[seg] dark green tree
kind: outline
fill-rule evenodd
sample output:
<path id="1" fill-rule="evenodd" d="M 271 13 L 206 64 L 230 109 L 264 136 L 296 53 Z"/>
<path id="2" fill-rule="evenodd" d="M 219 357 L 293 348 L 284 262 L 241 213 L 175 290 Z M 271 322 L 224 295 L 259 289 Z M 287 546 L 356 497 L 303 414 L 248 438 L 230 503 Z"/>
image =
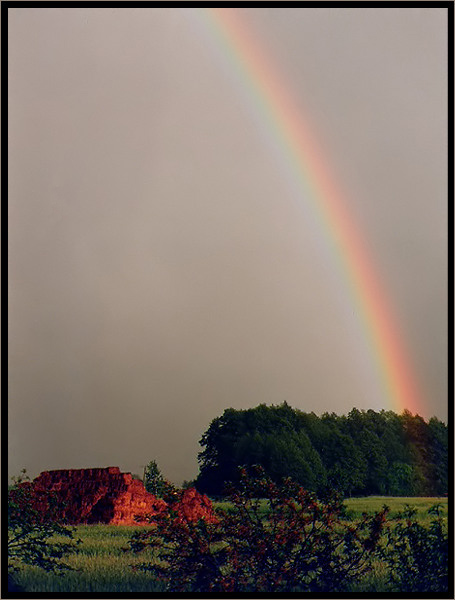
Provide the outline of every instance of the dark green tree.
<path id="1" fill-rule="evenodd" d="M 370 495 L 381 494 L 385 494 L 386 479 L 388 463 L 385 453 L 384 444 L 381 438 L 382 429 L 380 421 L 383 420 L 382 416 L 372 411 L 363 412 L 353 409 L 345 420 L 343 429 L 350 435 L 358 451 L 362 454 L 366 467 L 363 489 L 363 493 Z"/>
<path id="2" fill-rule="evenodd" d="M 411 463 L 414 468 L 415 475 L 416 495 L 433 495 L 432 481 L 430 449 L 428 424 L 418 415 L 414 415 L 406 409 L 401 416 L 406 444 L 407 449 L 411 459 Z"/>
<path id="3" fill-rule="evenodd" d="M 383 447 L 385 456 L 389 465 L 396 461 L 411 464 L 411 456 L 408 448 L 406 444 L 406 437 L 401 416 L 391 411 L 382 411 L 381 413 L 383 418 L 381 426 L 378 430 L 378 435 L 381 439 L 383 443 Z"/>
<path id="4" fill-rule="evenodd" d="M 243 429 L 241 421 L 242 417 L 239 411 L 232 409 L 226 409 L 222 416 L 214 419 L 200 440 L 200 444 L 204 449 L 199 453 L 198 458 L 200 465 L 200 472 L 196 482 L 197 488 L 211 495 L 221 495 L 227 482 L 236 480 L 237 459 L 238 453 L 234 452 L 235 445 L 239 446 L 239 442 Z"/>
<path id="5" fill-rule="evenodd" d="M 325 427 L 324 436 L 320 439 L 317 447 L 327 472 L 327 479 L 330 486 L 344 494 L 350 496 L 354 493 L 359 493 L 364 487 L 367 464 L 361 451 L 356 445 L 349 434 L 343 431 L 342 423 L 338 417 L 332 413 L 323 415 L 321 419 L 322 423 Z"/>
<path id="6" fill-rule="evenodd" d="M 439 496 L 444 495 L 448 493 L 448 429 L 446 425 L 435 417 L 430 419 L 428 426 L 429 446 L 429 469 L 433 493 Z"/>
<path id="7" fill-rule="evenodd" d="M 253 409 L 239 411 L 232 409 L 225 410 L 222 416 L 214 419 L 200 441 L 204 449 L 199 455 L 200 473 L 196 482 L 200 490 L 213 495 L 222 494 L 227 483 L 238 481 L 238 467 L 255 464 L 262 465 L 270 477 L 277 482 L 283 478 L 290 476 L 309 489 L 314 490 L 326 484 L 326 474 L 324 466 L 308 435 L 300 426 L 298 413 L 284 402 L 282 405 L 269 407 L 261 405 Z"/>
<path id="8" fill-rule="evenodd" d="M 279 482 L 286 477 L 290 477 L 308 490 L 314 491 L 326 485 L 327 474 L 318 453 L 313 447 L 305 431 L 287 431 L 282 433 L 268 434 L 262 438 L 262 455 L 259 460 L 248 464 L 261 464 L 273 481 Z"/>
<path id="9" fill-rule="evenodd" d="M 419 485 L 419 476 L 414 466 L 403 462 L 395 461 L 388 469 L 386 483 L 386 494 L 392 496 L 412 496 L 416 495 Z"/>
<path id="10" fill-rule="evenodd" d="M 152 460 L 148 464 L 145 468 L 144 473 L 144 486 L 147 491 L 153 494 L 157 497 L 163 497 L 166 490 L 166 482 L 158 466 L 156 461 Z"/>

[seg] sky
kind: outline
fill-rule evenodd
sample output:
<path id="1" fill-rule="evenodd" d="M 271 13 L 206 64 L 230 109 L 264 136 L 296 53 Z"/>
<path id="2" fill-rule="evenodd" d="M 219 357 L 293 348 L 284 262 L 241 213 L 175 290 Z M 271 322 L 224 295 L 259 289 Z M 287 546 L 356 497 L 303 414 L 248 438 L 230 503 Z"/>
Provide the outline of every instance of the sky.
<path id="1" fill-rule="evenodd" d="M 9 471 L 13 476 L 25 467 L 31 476 L 50 469 L 116 466 L 139 475 L 150 460 L 156 460 L 165 477 L 178 484 L 197 476 L 199 440 L 211 421 L 226 409 L 286 403 L 305 412 L 347 414 L 352 408 L 400 411 L 381 387 L 381 374 L 357 307 L 330 244 L 330 230 L 311 218 L 318 201 L 289 175 L 290 154 L 280 147 L 234 62 L 234 49 L 226 45 L 205 9 L 187 8 L 9 8 L 8 81 L 9 190 L 8 207 L 9 382 L 8 387 Z M 367 246 L 376 277 L 389 300 L 412 373 L 422 397 L 422 417 L 447 420 L 447 9 L 411 8 L 245 8 L 231 9 L 269 61 L 298 110 L 311 125 L 327 166 Z"/>

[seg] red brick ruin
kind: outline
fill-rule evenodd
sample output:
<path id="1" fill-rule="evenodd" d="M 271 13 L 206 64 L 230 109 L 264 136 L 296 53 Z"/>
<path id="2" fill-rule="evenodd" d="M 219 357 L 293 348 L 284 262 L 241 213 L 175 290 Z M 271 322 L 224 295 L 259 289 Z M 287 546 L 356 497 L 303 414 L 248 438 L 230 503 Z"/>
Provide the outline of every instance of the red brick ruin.
<path id="1" fill-rule="evenodd" d="M 52 493 L 53 500 L 57 503 L 57 518 L 68 524 L 93 524 L 97 523 L 121 525 L 147 524 L 146 515 L 155 515 L 171 508 L 178 513 L 179 518 L 194 521 L 202 518 L 210 522 L 217 521 L 210 499 L 193 488 L 188 489 L 179 494 L 175 502 L 170 506 L 163 500 L 146 491 L 142 481 L 133 478 L 131 473 L 122 473 L 118 467 L 44 471 L 30 483 L 20 484 L 29 487 L 32 494 L 34 508 L 38 511 L 46 509 L 48 494 Z"/>

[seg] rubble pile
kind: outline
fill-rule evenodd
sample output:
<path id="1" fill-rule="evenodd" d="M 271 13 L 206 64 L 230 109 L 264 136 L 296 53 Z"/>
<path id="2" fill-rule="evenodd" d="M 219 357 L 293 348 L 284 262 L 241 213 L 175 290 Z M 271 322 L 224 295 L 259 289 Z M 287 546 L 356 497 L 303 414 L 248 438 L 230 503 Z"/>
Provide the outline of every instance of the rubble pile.
<path id="1" fill-rule="evenodd" d="M 216 521 L 216 519 L 210 499 L 191 488 L 176 496 L 176 500 L 170 504 L 146 491 L 142 481 L 133 478 L 131 473 L 122 473 L 118 467 L 103 468 L 58 470 L 42 472 L 35 480 L 19 485 L 27 487 L 34 509 L 39 513 L 45 513 L 51 501 L 54 506 L 54 515 L 61 521 L 71 525 L 101 523 L 105 524 L 126 525 L 144 524 L 149 522 L 146 517 L 161 513 L 171 508 L 178 514 L 178 518 L 193 521 L 203 518 L 210 522 Z"/>

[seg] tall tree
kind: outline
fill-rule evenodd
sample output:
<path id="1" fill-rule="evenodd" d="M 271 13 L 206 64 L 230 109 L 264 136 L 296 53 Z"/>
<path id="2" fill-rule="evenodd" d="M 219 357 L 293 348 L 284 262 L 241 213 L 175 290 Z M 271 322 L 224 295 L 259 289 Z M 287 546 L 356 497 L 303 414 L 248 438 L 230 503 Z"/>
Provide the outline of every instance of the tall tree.
<path id="1" fill-rule="evenodd" d="M 420 415 L 412 415 L 411 411 L 406 410 L 401 415 L 406 443 L 409 452 L 411 457 L 411 463 L 414 468 L 416 481 L 415 482 L 417 495 L 431 495 L 433 492 L 431 484 L 431 475 L 429 437 L 428 425 Z"/>
<path id="2" fill-rule="evenodd" d="M 153 494 L 158 497 L 162 497 L 165 491 L 166 487 L 166 482 L 158 466 L 156 461 L 152 460 L 147 465 L 144 470 L 144 486 L 147 491 Z"/>
<path id="3" fill-rule="evenodd" d="M 313 447 L 307 434 L 299 428 L 296 412 L 285 403 L 279 406 L 268 407 L 261 405 L 257 408 L 241 411 L 230 409 L 225 410 L 222 416 L 213 420 L 200 442 L 204 449 L 199 455 L 200 471 L 196 484 L 203 491 L 213 494 L 221 494 L 227 482 L 235 482 L 238 477 L 238 466 L 257 464 L 263 466 L 271 477 L 277 481 L 285 477 L 290 476 L 310 490 L 325 484 L 326 478 L 325 469 L 317 452 Z"/>

